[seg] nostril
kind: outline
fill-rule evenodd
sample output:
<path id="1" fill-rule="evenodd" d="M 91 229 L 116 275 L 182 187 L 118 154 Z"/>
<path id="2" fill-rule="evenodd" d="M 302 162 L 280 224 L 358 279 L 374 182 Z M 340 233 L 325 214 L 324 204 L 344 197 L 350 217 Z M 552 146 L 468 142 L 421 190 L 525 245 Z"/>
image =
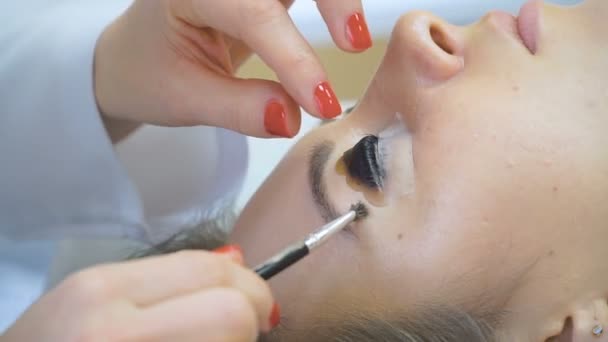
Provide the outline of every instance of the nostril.
<path id="1" fill-rule="evenodd" d="M 435 44 L 441 48 L 445 52 L 448 54 L 453 55 L 455 52 L 450 43 L 449 37 L 447 35 L 442 29 L 435 24 L 432 24 L 430 28 L 430 33 L 431 37 Z"/>
<path id="2" fill-rule="evenodd" d="M 401 67 L 416 76 L 409 78 L 419 82 L 412 88 L 419 89 L 418 85 L 428 87 L 456 76 L 460 71 L 464 70 L 465 51 L 463 30 L 444 22 L 430 14 L 425 12 L 410 12 L 399 19 L 392 33 L 390 43 L 384 60 L 388 63 L 401 63 L 396 61 L 404 61 Z"/>

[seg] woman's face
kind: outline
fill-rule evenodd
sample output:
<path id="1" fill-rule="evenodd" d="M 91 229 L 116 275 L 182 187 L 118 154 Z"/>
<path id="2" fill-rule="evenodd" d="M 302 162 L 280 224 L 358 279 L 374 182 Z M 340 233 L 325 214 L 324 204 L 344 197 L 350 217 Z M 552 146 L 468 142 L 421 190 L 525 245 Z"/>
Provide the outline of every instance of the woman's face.
<path id="1" fill-rule="evenodd" d="M 410 13 L 397 22 L 385 58 L 364 97 L 349 116 L 316 129 L 297 144 L 257 192 L 240 217 L 233 238 L 244 247 L 246 259 L 253 266 L 322 225 L 329 216 L 347 211 L 351 204 L 361 201 L 369 208 L 369 217 L 353 225 L 305 260 L 275 278 L 271 284 L 286 317 L 286 326 L 339 320 L 342 314 L 353 310 L 377 312 L 408 311 L 432 302 L 468 308 L 502 308 L 508 312 L 503 325 L 525 339 L 542 339 L 559 333 L 567 316 L 577 317 L 588 305 L 608 316 L 605 297 L 608 293 L 608 209 L 608 133 L 608 43 L 608 1 L 593 0 L 571 9 L 531 1 L 517 20 L 505 13 L 490 13 L 473 26 L 454 27 L 426 13 Z M 383 161 L 387 174 L 383 201 L 366 186 L 354 186 L 341 165 L 343 154 L 368 134 L 376 135 L 395 124 L 406 126 L 411 138 L 394 140 Z M 586 325 L 584 318 L 574 323 Z"/>

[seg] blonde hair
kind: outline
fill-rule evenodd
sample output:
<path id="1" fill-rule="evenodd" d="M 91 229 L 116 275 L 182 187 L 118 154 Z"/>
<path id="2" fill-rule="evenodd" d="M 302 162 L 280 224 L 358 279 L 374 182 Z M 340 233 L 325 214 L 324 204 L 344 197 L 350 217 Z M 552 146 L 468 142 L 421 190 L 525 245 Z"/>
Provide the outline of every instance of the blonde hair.
<path id="1" fill-rule="evenodd" d="M 456 342 L 497 342 L 495 328 L 500 322 L 501 313 L 493 314 L 484 314 L 479 316 L 454 308 L 438 306 L 424 309 L 414 315 L 400 314 L 394 314 L 389 318 L 383 318 L 372 314 L 358 313 L 351 315 L 344 315 L 344 321 L 332 326 L 302 328 L 296 330 L 281 326 L 269 334 L 259 338 L 257 342 L 267 342 L 286 341 L 291 342 L 304 341 L 308 342 L 323 341 L 348 342 Z"/>

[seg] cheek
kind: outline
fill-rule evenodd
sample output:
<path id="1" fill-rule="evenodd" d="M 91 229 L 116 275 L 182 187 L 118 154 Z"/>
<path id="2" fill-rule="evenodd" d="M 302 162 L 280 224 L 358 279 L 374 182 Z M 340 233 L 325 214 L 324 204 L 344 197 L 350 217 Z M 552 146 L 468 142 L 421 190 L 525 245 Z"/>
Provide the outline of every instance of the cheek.
<path id="1" fill-rule="evenodd" d="M 431 282 L 437 282 L 439 278 L 458 279 L 465 275 L 476 278 L 475 284 L 502 286 L 506 284 L 503 276 L 509 277 L 520 272 L 525 260 L 529 260 L 538 251 L 525 242 L 538 240 L 530 237 L 532 217 L 526 217 L 530 203 L 525 184 L 512 180 L 525 179 L 531 175 L 512 170 L 507 158 L 500 153 L 505 143 L 500 136 L 480 144 L 467 130 L 466 125 L 458 125 L 461 129 L 439 130 L 417 138 L 426 140 L 417 151 L 417 171 L 415 196 L 392 213 L 386 221 L 392 222 L 390 238 L 394 240 L 402 231 L 405 241 L 396 241 L 407 266 L 411 271 Z M 519 250 L 513 255 L 514 248 Z"/>
<path id="2" fill-rule="evenodd" d="M 489 24 L 485 23 L 481 25 L 476 25 L 469 30 L 464 55 L 464 68 L 462 73 L 462 77 L 469 78 L 474 75 L 477 77 L 482 77 L 490 81 L 486 84 L 490 86 L 495 78 L 501 78 L 514 72 L 518 72 L 530 64 L 530 53 L 520 40 L 499 29 L 491 29 Z"/>

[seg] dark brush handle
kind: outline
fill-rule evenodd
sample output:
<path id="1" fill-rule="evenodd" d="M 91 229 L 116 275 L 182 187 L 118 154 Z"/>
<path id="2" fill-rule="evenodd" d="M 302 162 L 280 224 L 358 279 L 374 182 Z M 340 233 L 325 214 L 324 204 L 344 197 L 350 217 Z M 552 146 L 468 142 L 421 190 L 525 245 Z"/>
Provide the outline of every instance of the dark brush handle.
<path id="1" fill-rule="evenodd" d="M 255 268 L 255 272 L 261 277 L 266 280 L 270 279 L 272 277 L 298 261 L 308 255 L 309 251 L 308 247 L 304 244 L 300 245 L 290 246 L 274 257 L 263 264 Z"/>

